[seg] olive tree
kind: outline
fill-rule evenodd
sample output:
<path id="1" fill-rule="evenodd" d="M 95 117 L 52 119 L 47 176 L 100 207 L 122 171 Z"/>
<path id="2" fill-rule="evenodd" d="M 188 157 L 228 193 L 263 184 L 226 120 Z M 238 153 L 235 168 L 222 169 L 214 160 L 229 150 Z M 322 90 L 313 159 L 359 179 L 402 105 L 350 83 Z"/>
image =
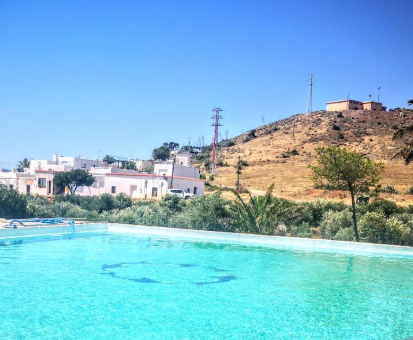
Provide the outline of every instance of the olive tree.
<path id="1" fill-rule="evenodd" d="M 73 169 L 67 172 L 62 172 L 55 174 L 54 179 L 54 184 L 61 187 L 68 187 L 71 195 L 73 195 L 76 191 L 77 187 L 82 186 L 91 186 L 95 181 L 94 177 L 88 172 L 84 170 L 80 169 Z"/>
<path id="2" fill-rule="evenodd" d="M 356 209 L 355 198 L 358 193 L 365 193 L 376 187 L 380 179 L 384 166 L 382 162 L 375 162 L 364 157 L 360 153 L 348 151 L 343 148 L 332 146 L 327 147 L 322 147 L 317 149 L 317 165 L 309 165 L 309 168 L 313 171 L 312 178 L 316 188 L 326 188 L 332 190 L 346 190 L 350 192 L 351 197 L 353 226 L 354 234 L 356 241 L 359 241 L 359 235 L 357 227 Z"/>

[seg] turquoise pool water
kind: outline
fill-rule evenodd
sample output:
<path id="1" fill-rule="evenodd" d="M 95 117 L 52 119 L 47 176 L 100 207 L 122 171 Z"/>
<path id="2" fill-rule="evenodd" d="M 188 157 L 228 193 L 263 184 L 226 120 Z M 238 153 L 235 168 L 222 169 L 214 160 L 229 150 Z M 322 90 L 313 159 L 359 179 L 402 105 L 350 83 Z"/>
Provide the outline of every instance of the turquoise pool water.
<path id="1" fill-rule="evenodd" d="M 402 340 L 413 336 L 413 252 L 384 252 L 380 250 L 363 253 L 352 251 L 351 246 L 343 250 L 316 251 L 324 244 L 315 242 L 312 248 L 286 239 L 287 245 L 259 246 L 248 241 L 214 240 L 213 233 L 204 238 L 194 233 L 194 238 L 174 237 L 173 231 L 163 235 L 147 235 L 143 229 L 139 234 L 113 229 L 106 233 L 76 236 L 72 239 L 31 242 L 26 238 L 20 243 L 0 246 L 0 340 L 29 339 L 106 340 L 121 339 L 281 339 L 351 339 L 364 340 L 371 339 Z"/>

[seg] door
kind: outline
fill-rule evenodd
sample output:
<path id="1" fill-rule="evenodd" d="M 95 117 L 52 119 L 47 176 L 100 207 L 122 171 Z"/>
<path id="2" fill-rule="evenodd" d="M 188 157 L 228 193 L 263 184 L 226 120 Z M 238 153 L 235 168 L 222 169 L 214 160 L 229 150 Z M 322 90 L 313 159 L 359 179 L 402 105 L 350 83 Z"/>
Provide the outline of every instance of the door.
<path id="1" fill-rule="evenodd" d="M 49 196 L 51 193 L 51 182 L 49 179 L 47 187 L 47 192 Z"/>
<path id="2" fill-rule="evenodd" d="M 156 187 L 152 187 L 152 197 L 157 197 L 158 188 Z"/>
<path id="3" fill-rule="evenodd" d="M 130 188 L 130 196 L 133 197 L 136 193 L 137 189 L 137 185 L 131 185 Z"/>
<path id="4" fill-rule="evenodd" d="M 26 185 L 26 193 L 29 194 L 30 194 L 31 185 L 30 187 L 30 185 Z"/>

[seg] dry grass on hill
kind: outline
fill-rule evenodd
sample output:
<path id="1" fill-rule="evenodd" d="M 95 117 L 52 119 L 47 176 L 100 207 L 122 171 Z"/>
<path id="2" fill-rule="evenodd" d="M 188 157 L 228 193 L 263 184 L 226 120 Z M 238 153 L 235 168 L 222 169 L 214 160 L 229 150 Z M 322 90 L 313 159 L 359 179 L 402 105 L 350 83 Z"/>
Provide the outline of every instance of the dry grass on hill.
<path id="1" fill-rule="evenodd" d="M 405 166 L 402 160 L 393 160 L 392 157 L 401 144 L 392 140 L 393 127 L 413 123 L 413 114 L 409 112 L 346 111 L 342 112 L 318 112 L 298 115 L 257 128 L 233 139 L 237 145 L 221 149 L 218 158 L 229 165 L 219 168 L 219 175 L 213 184 L 233 187 L 236 181 L 235 166 L 239 156 L 250 165 L 242 170 L 241 182 L 244 186 L 258 194 L 266 190 L 273 182 L 275 186 L 275 194 L 282 197 L 306 201 L 321 198 L 336 199 L 349 199 L 341 192 L 332 192 L 313 189 L 310 177 L 310 171 L 307 166 L 315 161 L 317 147 L 331 145 L 342 146 L 361 153 L 367 157 L 385 162 L 385 169 L 382 182 L 383 186 L 390 184 L 400 191 L 401 195 L 393 195 L 383 194 L 382 197 L 389 198 L 403 204 L 413 204 L 413 196 L 404 194 L 413 184 L 413 166 Z"/>

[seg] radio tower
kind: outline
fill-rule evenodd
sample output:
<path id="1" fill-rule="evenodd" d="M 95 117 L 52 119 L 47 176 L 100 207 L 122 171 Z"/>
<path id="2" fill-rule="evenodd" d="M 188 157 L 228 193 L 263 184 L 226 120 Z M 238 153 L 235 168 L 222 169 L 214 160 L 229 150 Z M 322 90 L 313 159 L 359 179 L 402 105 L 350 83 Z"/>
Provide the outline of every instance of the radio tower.
<path id="1" fill-rule="evenodd" d="M 308 80 L 309 90 L 307 102 L 307 113 L 311 113 L 312 111 L 312 92 L 313 80 L 314 74 L 310 72 Z"/>
<path id="2" fill-rule="evenodd" d="M 212 111 L 216 113 L 210 118 L 214 120 L 214 124 L 210 125 L 214 127 L 214 135 L 212 148 L 211 163 L 211 170 L 212 174 L 216 174 L 216 160 L 217 152 L 218 132 L 218 127 L 223 125 L 219 124 L 219 120 L 223 118 L 220 114 L 220 112 L 225 111 L 220 108 L 214 108 Z"/>

